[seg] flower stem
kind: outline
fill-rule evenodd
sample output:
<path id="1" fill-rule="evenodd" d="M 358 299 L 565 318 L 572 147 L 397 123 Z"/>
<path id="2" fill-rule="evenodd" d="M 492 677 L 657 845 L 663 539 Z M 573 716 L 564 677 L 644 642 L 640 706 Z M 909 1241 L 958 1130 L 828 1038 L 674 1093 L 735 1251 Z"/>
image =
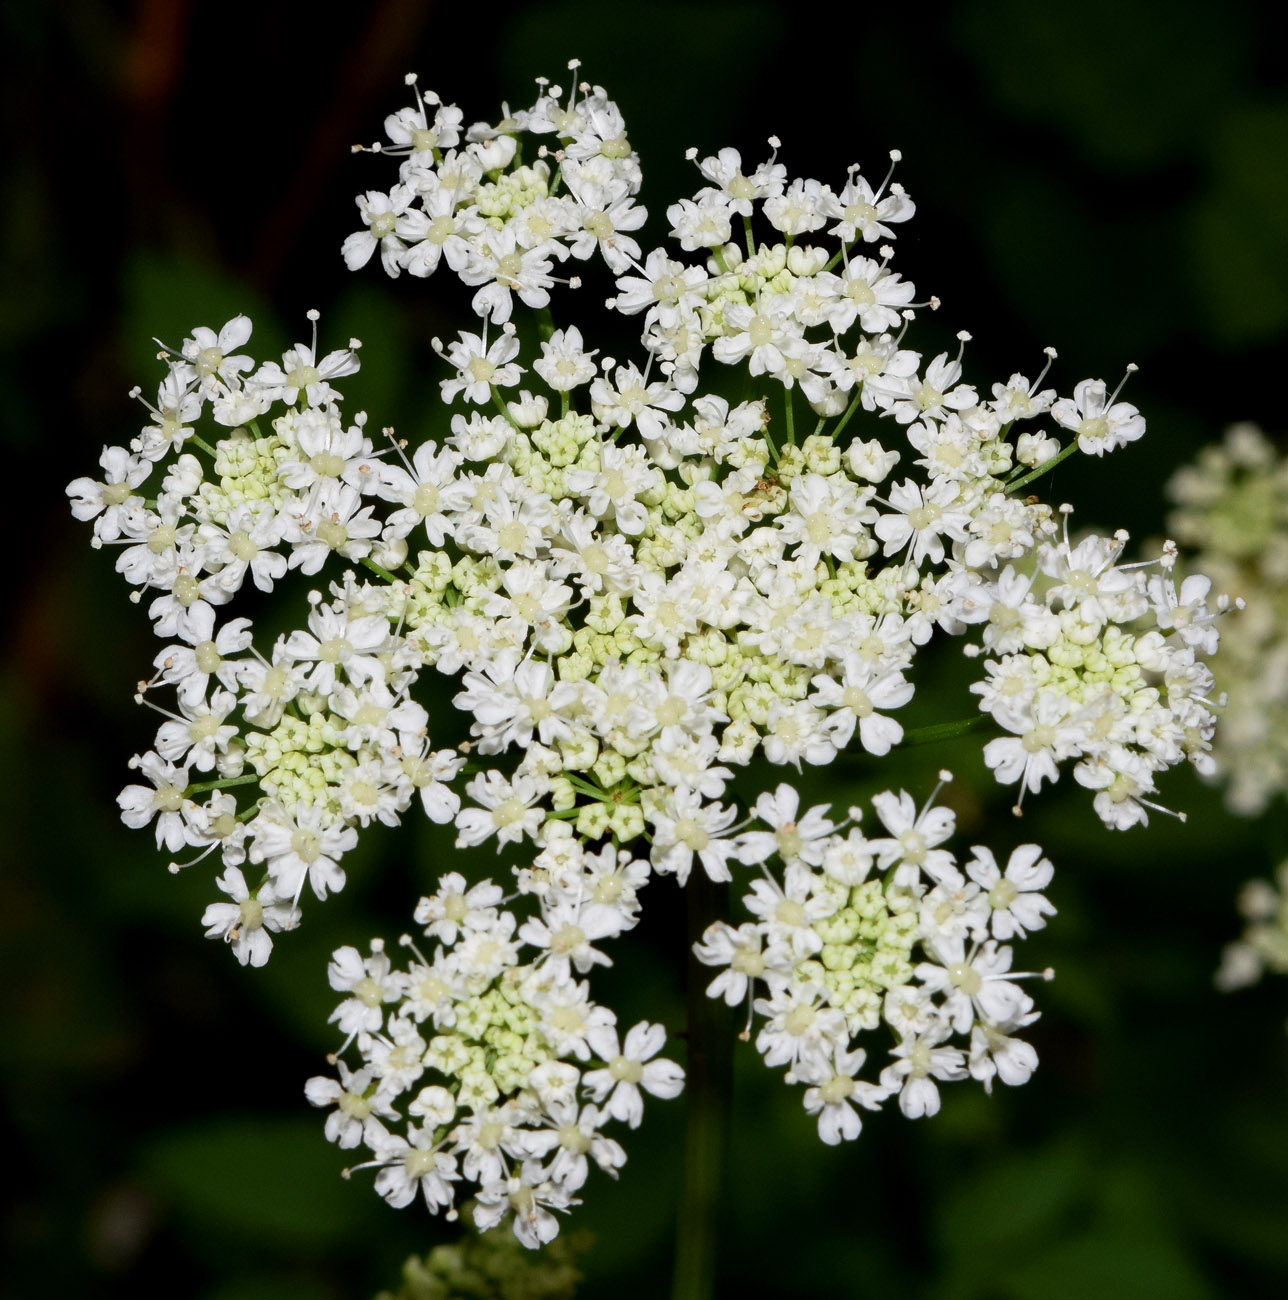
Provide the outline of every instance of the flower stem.
<path id="1" fill-rule="evenodd" d="M 993 716 L 982 713 L 971 718 L 906 730 L 899 746 L 903 747 L 931 743 L 955 738 L 994 723 Z"/>
<path id="2" fill-rule="evenodd" d="M 237 777 L 211 780 L 190 785 L 184 790 L 183 798 L 187 799 L 207 792 L 256 783 L 259 779 L 258 773 L 250 773 Z"/>
<path id="3" fill-rule="evenodd" d="M 712 922 L 727 914 L 728 886 L 712 882 L 697 864 L 685 888 L 689 950 L 686 983 L 688 1041 L 683 1185 L 679 1202 L 672 1300 L 709 1300 L 714 1295 L 722 1173 L 727 1148 L 732 1069 L 733 1030 L 730 1011 L 723 1001 L 705 995 L 711 972 L 694 958 L 692 948 Z"/>
<path id="4" fill-rule="evenodd" d="M 368 558 L 364 558 L 361 562 L 367 569 L 375 574 L 391 585 L 396 585 L 400 580 L 397 576 Z"/>
<path id="5" fill-rule="evenodd" d="M 1078 445 L 1075 438 L 1053 457 L 1042 465 L 1012 482 L 1006 484 L 1005 491 L 1011 493 L 1050 471 L 1076 451 Z"/>
<path id="6" fill-rule="evenodd" d="M 501 394 L 500 390 L 494 386 L 490 386 L 493 403 L 500 413 L 517 433 L 523 434 L 523 430 L 518 424 Z"/>
<path id="7" fill-rule="evenodd" d="M 839 422 L 831 432 L 831 437 L 835 440 L 843 430 L 861 404 L 862 384 L 856 387 L 854 396 Z"/>

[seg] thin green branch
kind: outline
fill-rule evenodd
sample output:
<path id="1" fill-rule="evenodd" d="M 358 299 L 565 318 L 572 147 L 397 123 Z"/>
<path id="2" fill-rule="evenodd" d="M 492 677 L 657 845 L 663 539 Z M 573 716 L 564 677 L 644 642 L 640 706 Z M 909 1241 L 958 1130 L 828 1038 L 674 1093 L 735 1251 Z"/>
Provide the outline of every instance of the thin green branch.
<path id="1" fill-rule="evenodd" d="M 860 383 L 856 388 L 854 396 L 845 412 L 837 425 L 831 432 L 831 437 L 835 440 L 843 430 L 861 404 L 861 395 L 862 387 Z"/>
<path id="2" fill-rule="evenodd" d="M 731 1012 L 722 999 L 706 996 L 711 970 L 699 963 L 691 950 L 711 923 L 728 915 L 728 885 L 712 882 L 701 867 L 696 865 L 685 887 L 687 936 L 689 948 L 686 987 L 688 1053 L 685 1086 L 686 1121 L 683 1180 L 678 1209 L 672 1300 L 711 1300 L 715 1293 L 722 1180 L 728 1141 L 734 1032 Z"/>
<path id="3" fill-rule="evenodd" d="M 384 568 L 371 559 L 364 557 L 361 562 L 366 569 L 380 577 L 391 585 L 399 583 L 401 580 L 393 573 Z"/>
<path id="4" fill-rule="evenodd" d="M 524 431 L 511 413 L 498 388 L 490 386 L 493 402 L 499 412 L 517 433 L 523 434 Z"/>
<path id="5" fill-rule="evenodd" d="M 565 772 L 564 777 L 574 789 L 598 802 L 606 802 L 610 797 L 609 793 L 571 772 Z"/>
<path id="6" fill-rule="evenodd" d="M 199 794 L 217 790 L 257 783 L 259 779 L 258 774 L 247 774 L 234 778 L 227 778 L 198 783 L 189 786 L 185 789 L 183 798 L 187 799 Z"/>
<path id="7" fill-rule="evenodd" d="M 849 252 L 857 242 L 857 239 L 849 244 L 845 245 L 833 255 L 824 267 L 824 271 L 832 271 L 841 261 L 847 257 Z"/>
<path id="8" fill-rule="evenodd" d="M 1006 491 L 1009 493 L 1025 486 L 1039 477 L 1049 472 L 1075 452 L 1078 448 L 1076 437 L 1050 460 L 1028 473 L 1006 485 Z"/>
<path id="9" fill-rule="evenodd" d="M 970 718 L 906 730 L 900 743 L 902 747 L 913 746 L 949 740 L 976 731 L 995 722 L 990 714 L 982 713 Z"/>

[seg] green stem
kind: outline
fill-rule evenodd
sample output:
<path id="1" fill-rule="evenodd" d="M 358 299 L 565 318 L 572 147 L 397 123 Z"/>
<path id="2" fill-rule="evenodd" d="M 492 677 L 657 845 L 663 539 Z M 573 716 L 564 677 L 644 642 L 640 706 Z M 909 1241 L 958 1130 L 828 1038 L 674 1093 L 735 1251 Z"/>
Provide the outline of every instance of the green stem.
<path id="1" fill-rule="evenodd" d="M 824 267 L 824 271 L 830 271 L 847 256 L 849 252 L 857 242 L 857 239 L 836 252 Z"/>
<path id="2" fill-rule="evenodd" d="M 1077 450 L 1077 442 L 1076 437 L 1050 460 L 1027 474 L 1007 484 L 1005 490 L 1010 493 L 1025 486 L 1037 478 L 1049 472 Z"/>
<path id="3" fill-rule="evenodd" d="M 780 454 L 777 446 L 770 432 L 768 423 L 766 423 L 761 430 L 761 435 L 764 439 L 771 454 L 771 455 L 776 466 L 780 458 Z"/>
<path id="4" fill-rule="evenodd" d="M 785 419 L 786 443 L 794 445 L 795 441 L 793 398 L 793 390 L 785 387 L 784 391 L 785 405 Z"/>
<path id="5" fill-rule="evenodd" d="M 837 425 L 831 432 L 831 436 L 834 441 L 844 429 L 861 404 L 861 396 L 862 386 L 860 383 L 856 388 L 854 397 Z"/>
<path id="6" fill-rule="evenodd" d="M 258 774 L 247 774 L 239 777 L 214 780 L 195 784 L 188 786 L 184 792 L 185 799 L 201 793 L 256 783 L 259 779 Z"/>
<path id="7" fill-rule="evenodd" d="M 509 409 L 498 388 L 490 386 L 493 402 L 499 412 L 517 433 L 523 434 L 524 430 L 520 427 Z"/>
<path id="8" fill-rule="evenodd" d="M 565 772 L 564 776 L 575 789 L 598 802 L 605 802 L 610 797 L 608 793 L 597 786 L 570 772 Z"/>
<path id="9" fill-rule="evenodd" d="M 390 584 L 397 584 L 401 580 L 393 573 L 384 568 L 369 558 L 364 558 L 361 562 L 366 568 Z"/>
<path id="10" fill-rule="evenodd" d="M 937 742 L 952 739 L 970 733 L 995 722 L 991 715 L 982 713 L 973 717 L 946 723 L 935 724 L 906 731 L 900 744 L 905 747 Z"/>
<path id="11" fill-rule="evenodd" d="M 692 948 L 712 922 L 727 914 L 728 887 L 712 882 L 697 863 L 685 887 L 689 951 L 686 986 L 688 1054 L 685 1089 L 686 1109 L 683 1185 L 679 1201 L 672 1300 L 711 1300 L 715 1290 L 722 1175 L 728 1141 L 734 1034 L 730 1010 L 721 999 L 708 998 L 705 991 L 711 972 L 693 956 Z"/>

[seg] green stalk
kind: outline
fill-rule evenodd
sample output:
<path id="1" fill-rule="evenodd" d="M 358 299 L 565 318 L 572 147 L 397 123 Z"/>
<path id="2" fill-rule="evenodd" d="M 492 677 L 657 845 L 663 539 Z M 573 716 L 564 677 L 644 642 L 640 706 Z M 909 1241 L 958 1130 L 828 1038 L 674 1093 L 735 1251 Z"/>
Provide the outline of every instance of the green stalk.
<path id="1" fill-rule="evenodd" d="M 400 580 L 397 576 L 368 558 L 364 558 L 361 562 L 368 570 L 380 577 L 389 584 L 397 584 Z"/>
<path id="2" fill-rule="evenodd" d="M 1037 478 L 1049 472 L 1078 449 L 1076 437 L 1051 459 L 1037 468 L 1006 485 L 1005 489 L 1007 493 L 1013 492 L 1017 489 L 1025 486 Z"/>
<path id="3" fill-rule="evenodd" d="M 490 386 L 494 406 L 516 432 L 523 434 L 524 430 L 519 426 L 503 398 L 499 389 L 494 386 Z"/>
<path id="4" fill-rule="evenodd" d="M 858 384 L 854 396 L 836 427 L 830 432 L 834 441 L 844 429 L 859 407 L 861 403 L 862 384 Z"/>
<path id="5" fill-rule="evenodd" d="M 834 269 L 836 265 L 842 261 L 859 241 L 857 239 L 836 252 L 828 262 L 824 268 L 825 271 L 830 271 Z"/>
<path id="6" fill-rule="evenodd" d="M 776 465 L 781 457 L 778 448 L 769 431 L 769 425 L 765 424 L 761 431 L 761 435 L 764 439 Z"/>
<path id="7" fill-rule="evenodd" d="M 705 995 L 711 972 L 693 956 L 692 948 L 712 922 L 727 915 L 728 885 L 713 883 L 697 862 L 685 888 L 689 951 L 686 984 L 688 1055 L 685 1089 L 686 1113 L 683 1184 L 679 1202 L 672 1300 L 710 1300 L 715 1293 L 722 1176 L 728 1141 L 734 1035 L 730 1010 L 722 1001 Z"/>
<path id="8" fill-rule="evenodd" d="M 905 747 L 937 742 L 956 738 L 994 723 L 994 719 L 990 715 L 982 713 L 973 717 L 946 723 L 935 724 L 905 731 L 900 747 Z"/>
<path id="9" fill-rule="evenodd" d="M 183 798 L 187 799 L 199 794 L 255 783 L 260 779 L 257 773 L 252 773 L 233 778 L 217 779 L 190 785 L 185 789 Z"/>

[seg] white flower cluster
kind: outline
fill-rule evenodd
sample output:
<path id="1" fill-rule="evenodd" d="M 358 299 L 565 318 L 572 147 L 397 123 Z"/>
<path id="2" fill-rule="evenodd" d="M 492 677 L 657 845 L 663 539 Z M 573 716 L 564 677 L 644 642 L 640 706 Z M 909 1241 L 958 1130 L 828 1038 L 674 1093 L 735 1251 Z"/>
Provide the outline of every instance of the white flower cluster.
<path id="1" fill-rule="evenodd" d="M 896 1092 L 902 1112 L 911 1119 L 935 1114 L 941 1105 L 936 1082 L 974 1077 L 990 1090 L 995 1077 L 1010 1085 L 1025 1083 L 1037 1065 L 1036 1052 L 1013 1034 L 1039 1017 L 1011 969 L 1012 949 L 1003 942 L 1042 927 L 1054 908 L 1041 892 L 1054 874 L 1051 864 L 1033 843 L 1015 849 L 1003 872 L 989 848 L 977 845 L 963 871 L 945 844 L 956 829 L 952 812 L 929 802 L 919 811 L 907 792 L 879 794 L 871 801 L 886 835 L 869 840 L 858 827 L 833 824 L 826 806 L 799 813 L 797 791 L 785 784 L 759 797 L 752 812 L 768 829 L 743 834 L 739 853 L 745 861 L 781 864 L 781 881 L 767 869 L 742 900 L 754 919 L 736 928 L 724 922 L 712 925 L 695 951 L 701 962 L 724 968 L 708 989 L 710 996 L 748 1005 L 748 1036 L 753 1009 L 765 1019 L 755 1044 L 769 1066 L 788 1065 L 787 1081 L 805 1083 L 804 1108 L 818 1117 L 818 1133 L 828 1145 L 857 1137 L 862 1126 L 856 1106 L 874 1110 Z M 856 1078 L 867 1054 L 851 1040 L 885 1022 L 898 1042 L 876 1084 Z M 956 1034 L 967 1040 L 965 1050 L 948 1042 Z"/>
<path id="2" fill-rule="evenodd" d="M 1288 975 L 1288 861 L 1277 868 L 1275 882 L 1259 879 L 1248 881 L 1238 895 L 1238 909 L 1247 924 L 1241 938 L 1225 947 L 1216 977 L 1216 985 L 1226 992 L 1257 983 L 1266 972 Z"/>
<path id="3" fill-rule="evenodd" d="M 516 1073 L 497 1080 L 486 1028 L 536 1039 L 518 1055 L 532 1071 L 583 1049 L 554 1033 L 556 1007 L 593 1008 L 573 976 L 609 960 L 596 945 L 634 925 L 637 892 L 652 873 L 732 879 L 731 862 L 783 865 L 751 892 L 752 928 L 709 935 L 701 951 L 738 971 L 739 933 L 762 951 L 761 979 L 766 1059 L 791 1065 L 828 1141 L 858 1131 L 852 1110 L 897 1086 L 908 1114 L 934 1108 L 934 1077 L 1027 1078 L 1033 1053 L 1009 1035 L 1036 1014 L 1009 978 L 1008 937 L 1040 924 L 1048 865 L 1027 845 L 1002 875 L 982 847 L 961 872 L 900 794 L 874 801 L 891 838 L 867 841 L 815 810 L 797 822 L 794 790 L 738 800 L 732 772 L 758 756 L 798 771 L 852 746 L 879 758 L 901 742 L 915 653 L 935 636 L 983 631 L 980 707 L 1006 731 L 984 751 L 999 780 L 1035 790 L 1069 760 L 1109 826 L 1143 822 L 1157 772 L 1184 759 L 1205 765 L 1214 721 L 1203 659 L 1217 639 L 1202 591 L 1117 563 L 1125 535 L 1069 543 L 1050 509 L 1022 489 L 1075 449 L 1098 455 L 1142 434 L 1142 417 L 1093 380 L 1063 400 L 1018 373 L 984 399 L 963 378 L 962 351 L 927 361 L 903 345 L 915 290 L 891 268 L 893 230 L 914 208 L 890 177 L 874 188 L 852 167 L 840 189 L 789 176 L 775 157 L 747 171 L 731 148 L 697 163 L 704 184 L 667 212 L 684 259 L 638 248 L 640 170 L 616 108 L 599 88 L 543 88 L 533 107 L 463 131 L 461 112 L 424 96 L 386 122 L 400 180 L 359 200 L 365 228 L 344 242 L 346 261 L 424 276 L 444 265 L 472 287 L 480 326 L 442 347 L 445 436 L 410 449 L 341 414 L 339 383 L 357 368 L 357 342 L 320 358 L 315 340 L 265 364 L 245 353 L 250 321 L 197 330 L 172 351 L 150 422 L 131 446 L 105 449 L 102 478 L 70 484 L 73 510 L 118 557 L 166 645 L 140 695 L 164 682 L 178 697 L 120 802 L 127 825 L 153 825 L 159 846 L 221 856 L 223 894 L 203 920 L 245 963 L 263 964 L 274 932 L 298 925 L 305 884 L 318 899 L 343 887 L 342 859 L 371 820 L 393 825 L 417 802 L 463 846 L 523 844 L 533 857 L 517 874 L 540 914 L 439 935 L 442 1001 L 350 1026 L 365 1057 L 461 1015 L 471 1026 L 466 1053 L 526 1115 L 570 1116 Z M 602 356 L 573 324 L 557 328 L 548 311 L 555 264 L 595 256 L 618 278 L 611 308 L 642 320 L 645 367 Z M 447 1205 L 462 1120 L 441 1101 L 404 1140 L 361 1125 L 395 1199 L 414 1195 L 413 1166 L 430 1204 Z M 250 619 L 221 617 L 247 580 L 266 593 L 291 570 L 327 577 L 300 628 L 256 647 Z M 550 1231 L 533 1198 L 576 1190 L 525 1137 L 504 1162 L 520 1235 Z M 472 718 L 469 744 L 437 749 L 414 686 L 424 669 L 462 678 L 455 705 Z M 886 1018 L 903 1043 L 878 1085 L 858 1085 L 849 1035 Z M 347 949 L 332 973 L 382 989 L 407 1008 L 406 977 Z M 759 391 L 739 404 L 698 388 L 705 358 L 747 370 Z M 455 1080 L 475 1114 L 501 1103 L 467 1087 L 428 1044 L 418 1064 Z M 512 319 L 516 299 L 539 313 L 540 342 L 525 348 Z M 351 1096 L 388 1096 L 376 1073 Z M 945 1044 L 951 1032 L 970 1036 L 969 1054 Z M 518 941 L 542 951 L 519 966 Z M 1068 443 L 1035 423 L 1048 414 Z"/>
<path id="4" fill-rule="evenodd" d="M 355 1168 L 377 1168 L 376 1189 L 392 1206 L 405 1206 L 421 1195 L 429 1209 L 456 1218 L 455 1204 L 463 1179 L 474 1183 L 474 1226 L 484 1231 L 512 1215 L 515 1235 L 534 1248 L 559 1232 L 553 1212 L 572 1206 L 592 1163 L 615 1178 L 627 1155 L 601 1128 L 613 1119 L 637 1128 L 643 1116 L 643 1092 L 665 1098 L 677 1096 L 684 1085 L 681 1067 L 657 1056 L 666 1036 L 661 1026 L 640 1022 L 620 1042 L 613 1012 L 592 1002 L 586 982 L 574 977 L 602 957 L 589 942 L 635 923 L 634 891 L 610 846 L 596 860 L 603 902 L 570 898 L 558 885 L 557 855 L 546 853 L 548 916 L 559 929 L 533 919 L 516 930 L 515 915 L 500 908 L 503 891 L 489 880 L 468 888 L 463 877 L 449 873 L 417 907 L 416 920 L 438 944 L 430 960 L 404 935 L 413 958 L 406 969 L 397 969 L 378 939 L 366 958 L 349 946 L 336 951 L 328 971 L 332 988 L 346 995 L 331 1017 L 363 1060 L 355 1071 L 340 1060 L 338 1080 L 320 1076 L 309 1081 L 305 1093 L 315 1106 L 331 1108 L 325 1135 L 344 1149 L 366 1144 L 374 1157 Z M 539 949 L 536 961 L 520 962 L 523 946 Z"/>
<path id="5" fill-rule="evenodd" d="M 1246 423 L 1230 427 L 1221 443 L 1207 447 L 1195 463 L 1176 472 L 1167 490 L 1176 507 L 1167 522 L 1196 574 L 1185 581 L 1197 591 L 1206 591 L 1207 575 L 1246 606 L 1223 623 L 1220 650 L 1211 664 L 1218 688 L 1226 698 L 1221 725 L 1212 754 L 1216 777 L 1225 784 L 1226 805 L 1236 813 L 1254 817 L 1288 790 L 1288 462 L 1258 427 Z"/>
<path id="6" fill-rule="evenodd" d="M 1076 759 L 1074 779 L 1095 792 L 1093 808 L 1107 826 L 1120 829 L 1147 822 L 1157 773 L 1186 760 L 1204 774 L 1213 771 L 1211 750 L 1216 721 L 1212 674 L 1205 661 L 1218 647 L 1216 617 L 1231 608 L 1226 596 L 1207 606 L 1211 582 L 1199 574 L 1186 579 L 1178 590 L 1170 573 L 1175 549 L 1169 544 L 1154 574 L 1147 576 L 1148 565 L 1116 565 L 1127 535 L 1122 532 L 1112 539 L 1093 536 L 1076 545 L 1039 545 L 1034 573 L 1020 575 L 1009 564 L 995 579 L 986 579 L 957 606 L 963 621 L 983 623 L 986 679 L 971 686 L 984 710 L 1010 735 L 987 742 L 983 756 L 999 781 L 1019 784 L 1020 798 L 1057 778 L 1061 761 Z"/>

